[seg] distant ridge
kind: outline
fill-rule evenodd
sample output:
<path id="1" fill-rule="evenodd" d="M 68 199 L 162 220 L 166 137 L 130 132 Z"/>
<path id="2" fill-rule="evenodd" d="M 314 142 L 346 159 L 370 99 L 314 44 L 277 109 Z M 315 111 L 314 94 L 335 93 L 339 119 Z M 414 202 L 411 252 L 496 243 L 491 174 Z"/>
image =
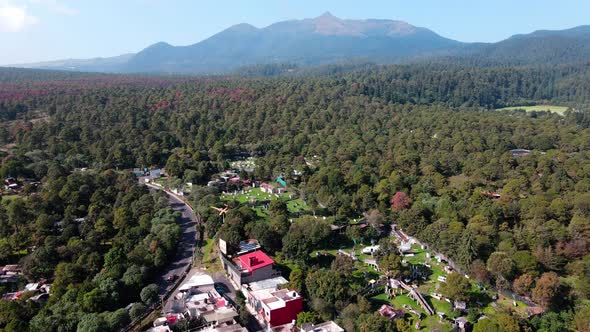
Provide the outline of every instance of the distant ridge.
<path id="1" fill-rule="evenodd" d="M 312 66 L 352 61 L 377 63 L 381 64 L 420 61 L 439 58 L 456 59 L 452 61 L 522 64 L 561 63 L 587 61 L 590 57 L 590 26 L 582 26 L 559 31 L 541 30 L 528 34 L 518 34 L 498 43 L 464 43 L 443 37 L 430 30 L 401 21 L 377 19 L 352 20 L 339 18 L 327 12 L 315 18 L 283 21 L 261 28 L 245 23 L 234 25 L 196 44 L 185 46 L 174 46 L 164 42 L 154 44 L 137 53 L 108 58 L 54 61 L 22 65 L 16 67 L 99 72 L 132 73 L 161 73 L 204 74 L 227 73 L 241 68 L 255 65 L 286 64 L 301 66 Z"/>

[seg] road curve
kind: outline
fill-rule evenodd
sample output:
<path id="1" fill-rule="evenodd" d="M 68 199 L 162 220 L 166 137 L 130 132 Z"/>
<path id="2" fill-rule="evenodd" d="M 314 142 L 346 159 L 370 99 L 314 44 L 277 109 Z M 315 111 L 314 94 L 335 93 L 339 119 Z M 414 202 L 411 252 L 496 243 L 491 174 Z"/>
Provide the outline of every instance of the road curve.
<path id="1" fill-rule="evenodd" d="M 166 279 L 173 275 L 181 276 L 188 268 L 192 261 L 194 253 L 199 237 L 196 227 L 198 223 L 198 219 L 193 212 L 191 207 L 176 195 L 160 187 L 148 183 L 144 183 L 150 188 L 164 191 L 168 197 L 170 206 L 174 211 L 178 211 L 182 213 L 181 217 L 178 224 L 181 228 L 182 234 L 178 244 L 176 253 L 174 257 L 155 279 L 155 283 L 159 286 L 159 295 L 162 296 L 168 292 L 176 282 L 170 282 Z"/>

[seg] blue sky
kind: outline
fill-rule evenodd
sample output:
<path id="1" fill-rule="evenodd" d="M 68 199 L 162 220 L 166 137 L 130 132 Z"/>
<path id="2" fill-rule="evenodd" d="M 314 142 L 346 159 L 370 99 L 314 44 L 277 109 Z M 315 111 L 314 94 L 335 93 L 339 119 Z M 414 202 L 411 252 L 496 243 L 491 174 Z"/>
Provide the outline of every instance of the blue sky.
<path id="1" fill-rule="evenodd" d="M 527 33 L 539 29 L 562 29 L 590 23 L 590 0 L 485 0 L 306 0 L 80 0 L 0 0 L 0 65 L 69 58 L 86 58 L 100 56 L 111 56 L 138 51 L 158 41 L 165 41 L 175 45 L 186 45 L 200 41 L 232 25 L 245 22 L 260 27 L 282 20 L 315 17 L 327 11 L 338 17 L 355 19 L 376 18 L 403 20 L 417 26 L 427 27 L 446 37 L 463 41 L 498 41 L 517 33 Z"/>

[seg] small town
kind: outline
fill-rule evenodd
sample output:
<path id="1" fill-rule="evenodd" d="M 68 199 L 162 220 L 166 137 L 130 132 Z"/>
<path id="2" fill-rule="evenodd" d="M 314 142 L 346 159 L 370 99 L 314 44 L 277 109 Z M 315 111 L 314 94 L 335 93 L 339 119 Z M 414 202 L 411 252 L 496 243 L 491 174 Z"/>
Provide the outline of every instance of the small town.
<path id="1" fill-rule="evenodd" d="M 349 273 L 363 276 L 364 286 L 356 293 L 367 298 L 376 313 L 390 320 L 410 318 L 416 330 L 437 331 L 470 331 L 473 323 L 473 312 L 477 312 L 476 320 L 487 319 L 486 312 L 492 313 L 498 310 L 509 310 L 526 317 L 542 314 L 544 310 L 530 300 L 513 294 L 496 292 L 475 281 L 468 275 L 456 270 L 456 265 L 443 254 L 430 249 L 427 245 L 408 235 L 394 224 L 386 226 L 377 224 L 378 231 L 363 239 L 367 244 L 352 242 L 350 246 L 326 247 L 310 253 L 310 257 L 321 266 L 330 266 L 335 260 L 346 260 L 352 265 Z M 177 324 L 188 321 L 203 323 L 190 331 L 345 331 L 335 321 L 329 321 L 300 324 L 301 314 L 305 315 L 302 295 L 295 289 L 290 289 L 289 274 L 283 275 L 289 262 L 278 262 L 265 252 L 257 239 L 243 239 L 236 245 L 218 237 L 207 240 L 202 264 L 197 265 L 184 274 L 181 280 L 171 279 L 179 286 L 171 291 L 169 298 L 163 306 L 162 316 L 155 319 L 149 331 L 172 331 Z M 220 191 L 219 202 L 233 202 L 250 207 L 258 217 L 268 218 L 270 202 L 283 201 L 289 213 L 296 219 L 311 213 L 310 208 L 281 177 L 269 182 L 242 180 L 238 175 L 243 168 L 238 167 L 218 174 L 206 185 Z M 168 187 L 170 183 L 178 184 L 177 180 L 169 179 L 163 169 L 140 171 L 134 168 L 133 172 L 147 184 L 166 191 L 182 200 L 191 194 L 192 183 L 182 184 L 174 188 Z M 374 243 L 378 240 L 392 243 L 401 260 L 400 268 L 406 271 L 394 277 L 378 264 L 380 245 Z M 362 216 L 346 225 L 329 224 L 332 239 L 339 239 L 348 232 L 361 234 L 372 226 L 368 221 L 372 216 Z M 471 288 L 478 298 L 471 302 L 464 292 L 454 299 L 443 294 L 449 277 L 454 280 L 461 278 L 461 285 Z M 226 204 L 220 208 L 212 206 L 212 210 L 224 219 L 230 207 Z M 253 317 L 248 326 L 242 326 L 239 322 L 244 310 Z M 253 173 L 255 166 L 254 159 L 248 158 L 248 172 Z M 482 192 L 483 197 L 499 198 L 486 192 Z M 333 218 L 313 216 L 325 222 Z M 295 179 L 301 174 L 293 173 Z M 233 165 L 244 165 L 242 161 Z M 477 310 L 469 310 L 472 305 Z"/>
<path id="2" fill-rule="evenodd" d="M 590 332 L 590 1 L 508 0 L 489 1 L 313 0 L 162 1 L 158 0 L 0 0 L 0 229 L 0 332 Z"/>

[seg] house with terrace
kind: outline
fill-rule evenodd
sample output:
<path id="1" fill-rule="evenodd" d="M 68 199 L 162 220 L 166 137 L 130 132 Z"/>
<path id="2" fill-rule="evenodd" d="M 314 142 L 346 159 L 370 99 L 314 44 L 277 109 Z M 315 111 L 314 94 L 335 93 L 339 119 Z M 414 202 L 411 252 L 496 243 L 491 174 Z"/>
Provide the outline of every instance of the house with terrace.
<path id="1" fill-rule="evenodd" d="M 303 311 L 303 298 L 295 291 L 285 289 L 277 290 L 261 289 L 263 290 L 253 291 L 249 293 L 247 299 L 248 303 L 256 312 L 261 318 L 265 320 L 270 327 L 278 326 L 290 323 L 297 319 L 297 315 Z"/>
<path id="2" fill-rule="evenodd" d="M 243 284 L 264 280 L 280 276 L 280 272 L 274 269 L 274 260 L 271 258 L 261 250 L 255 250 L 257 251 L 250 252 L 234 257 L 223 254 L 220 250 L 220 256 L 222 265 L 229 277 L 238 287 Z"/>

